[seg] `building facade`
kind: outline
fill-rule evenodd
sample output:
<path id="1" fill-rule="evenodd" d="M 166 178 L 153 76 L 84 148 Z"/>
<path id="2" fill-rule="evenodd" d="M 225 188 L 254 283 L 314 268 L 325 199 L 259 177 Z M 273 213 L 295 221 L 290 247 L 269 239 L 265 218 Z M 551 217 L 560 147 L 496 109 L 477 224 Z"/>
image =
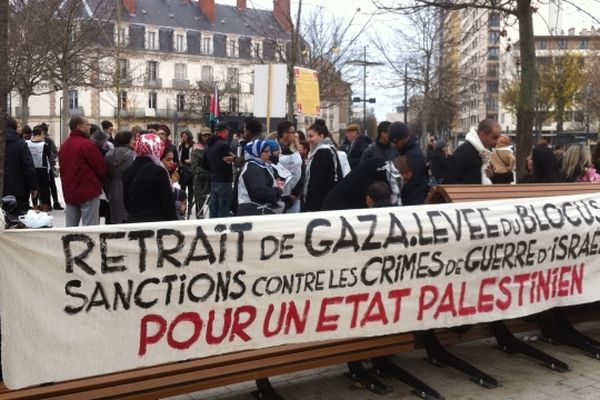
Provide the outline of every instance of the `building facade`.
<path id="1" fill-rule="evenodd" d="M 100 48 L 90 49 L 90 55 L 98 58 L 99 67 L 90 86 L 68 88 L 68 100 L 69 116 L 84 115 L 94 124 L 106 119 L 112 121 L 122 130 L 137 125 L 147 128 L 166 123 L 175 133 L 187 128 L 195 132 L 206 129 L 211 96 L 215 85 L 219 88 L 222 118 L 234 131 L 240 129 L 244 117 L 252 115 L 254 107 L 254 64 L 285 62 L 286 53 L 291 49 L 291 20 L 290 0 L 274 0 L 272 10 L 259 10 L 247 7 L 247 0 L 237 0 L 237 6 L 217 5 L 214 0 L 122 0 L 122 13 L 105 25 L 103 34 L 107 39 Z M 31 97 L 28 104 L 30 126 L 46 121 L 57 140 L 63 141 L 69 132 L 61 132 L 60 126 L 65 126 L 60 114 L 63 92 L 49 90 L 49 94 Z M 11 113 L 18 117 L 21 112 L 18 96 L 14 93 L 11 97 Z M 339 124 L 339 109 L 333 119 L 327 106 L 327 122 L 335 123 L 329 127 L 337 131 Z M 298 120 L 301 125 L 306 118 L 299 114 Z"/>
<path id="2" fill-rule="evenodd" d="M 591 26 L 591 29 L 583 29 L 577 34 L 575 28 L 571 28 L 566 32 L 548 35 L 538 35 L 534 37 L 536 56 L 536 64 L 539 70 L 557 62 L 567 54 L 581 56 L 581 63 L 580 68 L 587 73 L 594 62 L 598 63 L 600 59 L 600 29 Z M 585 132 L 598 125 L 597 119 L 591 120 L 589 114 L 585 109 L 585 100 L 587 96 L 598 96 L 588 91 L 592 88 L 585 82 L 581 90 L 579 101 L 575 102 L 573 107 L 565 112 L 563 130 L 567 132 Z M 515 50 L 503 58 L 502 67 L 503 84 L 509 84 L 515 72 L 518 72 L 519 64 L 519 42 L 515 42 Z M 499 121 L 502 127 L 508 132 L 514 132 L 516 128 L 516 116 L 502 106 Z M 551 138 L 555 135 L 557 128 L 556 120 L 550 115 L 541 122 L 541 134 Z M 548 113 L 551 114 L 551 108 Z"/>

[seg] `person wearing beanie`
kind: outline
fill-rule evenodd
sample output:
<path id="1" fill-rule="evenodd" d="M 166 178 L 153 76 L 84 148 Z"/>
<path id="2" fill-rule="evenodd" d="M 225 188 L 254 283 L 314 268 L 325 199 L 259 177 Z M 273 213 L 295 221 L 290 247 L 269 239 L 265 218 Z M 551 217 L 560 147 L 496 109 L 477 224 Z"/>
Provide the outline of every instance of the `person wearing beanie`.
<path id="1" fill-rule="evenodd" d="M 413 176 L 404 186 L 401 193 L 402 205 L 419 205 L 424 203 L 428 190 L 428 174 L 424 154 L 416 141 L 412 136 L 407 126 L 401 122 L 395 122 L 390 125 L 389 132 L 390 143 L 395 147 L 400 156 L 404 156 L 410 161 L 413 172 Z"/>

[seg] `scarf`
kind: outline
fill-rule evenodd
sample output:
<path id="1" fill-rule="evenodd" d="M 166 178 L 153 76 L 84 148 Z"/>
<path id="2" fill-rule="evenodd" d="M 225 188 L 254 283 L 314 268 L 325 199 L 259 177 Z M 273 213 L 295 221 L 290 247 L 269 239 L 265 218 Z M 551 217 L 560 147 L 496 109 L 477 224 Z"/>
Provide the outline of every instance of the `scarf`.
<path id="1" fill-rule="evenodd" d="M 153 163 L 164 168 L 165 168 L 161 160 L 165 149 L 165 143 L 160 139 L 158 135 L 151 133 L 147 133 L 139 136 L 135 143 L 134 149 L 137 155 L 147 157 L 151 159 Z"/>
<path id="2" fill-rule="evenodd" d="M 478 153 L 482 161 L 481 172 L 481 184 L 492 184 L 491 180 L 486 174 L 486 170 L 490 164 L 491 158 L 491 151 L 485 148 L 482 143 L 477 132 L 473 127 L 466 136 L 466 141 L 470 143 L 474 147 Z"/>
<path id="3" fill-rule="evenodd" d="M 401 174 L 395 166 L 393 161 L 386 161 L 384 165 L 376 170 L 380 171 L 384 171 L 386 175 L 392 194 L 391 201 L 393 205 L 398 206 L 402 205 L 401 195 L 401 191 L 404 185 L 404 181 Z"/>
<path id="4" fill-rule="evenodd" d="M 334 166 L 334 181 L 337 182 L 338 180 L 337 172 L 338 162 L 338 158 L 336 152 L 336 150 L 333 146 L 333 142 L 328 138 L 324 138 L 315 148 L 310 151 L 307 157 L 306 161 L 305 178 L 303 192 L 304 196 L 306 196 L 310 179 L 310 174 L 311 164 L 317 152 L 322 149 L 326 149 L 331 152 L 333 158 Z"/>
<path id="5" fill-rule="evenodd" d="M 268 164 L 260 158 L 261 154 L 265 149 L 270 148 L 269 143 L 264 140 L 258 139 L 248 143 L 244 146 L 245 156 L 245 161 L 252 161 L 260 166 L 265 166 Z"/>

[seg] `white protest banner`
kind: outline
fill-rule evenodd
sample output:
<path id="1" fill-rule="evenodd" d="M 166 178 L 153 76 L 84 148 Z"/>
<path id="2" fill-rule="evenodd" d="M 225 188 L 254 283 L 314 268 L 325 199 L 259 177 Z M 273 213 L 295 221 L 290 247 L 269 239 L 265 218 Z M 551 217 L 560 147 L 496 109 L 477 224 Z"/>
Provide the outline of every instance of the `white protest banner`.
<path id="1" fill-rule="evenodd" d="M 313 341 L 378 335 L 519 317 L 558 306 L 586 303 L 599 300 L 600 196 L 584 195 L 549 198 L 375 209 L 145 224 L 117 225 L 64 229 L 5 231 L 0 238 L 0 305 L 2 329 L 2 363 L 5 384 L 11 389 L 242 350 Z"/>

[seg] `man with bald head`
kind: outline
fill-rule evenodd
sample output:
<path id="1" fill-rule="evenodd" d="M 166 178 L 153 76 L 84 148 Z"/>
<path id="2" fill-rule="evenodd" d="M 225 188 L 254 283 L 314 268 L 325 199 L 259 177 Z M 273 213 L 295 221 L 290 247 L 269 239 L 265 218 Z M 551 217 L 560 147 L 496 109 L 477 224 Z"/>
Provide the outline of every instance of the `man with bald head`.
<path id="1" fill-rule="evenodd" d="M 467 135 L 464 143 L 456 149 L 453 156 L 449 162 L 443 182 L 445 184 L 491 184 L 490 176 L 494 174 L 490 166 L 492 150 L 496 145 L 499 138 L 502 132 L 500 125 L 493 119 L 484 119 L 479 124 L 476 131 L 473 127 Z"/>

